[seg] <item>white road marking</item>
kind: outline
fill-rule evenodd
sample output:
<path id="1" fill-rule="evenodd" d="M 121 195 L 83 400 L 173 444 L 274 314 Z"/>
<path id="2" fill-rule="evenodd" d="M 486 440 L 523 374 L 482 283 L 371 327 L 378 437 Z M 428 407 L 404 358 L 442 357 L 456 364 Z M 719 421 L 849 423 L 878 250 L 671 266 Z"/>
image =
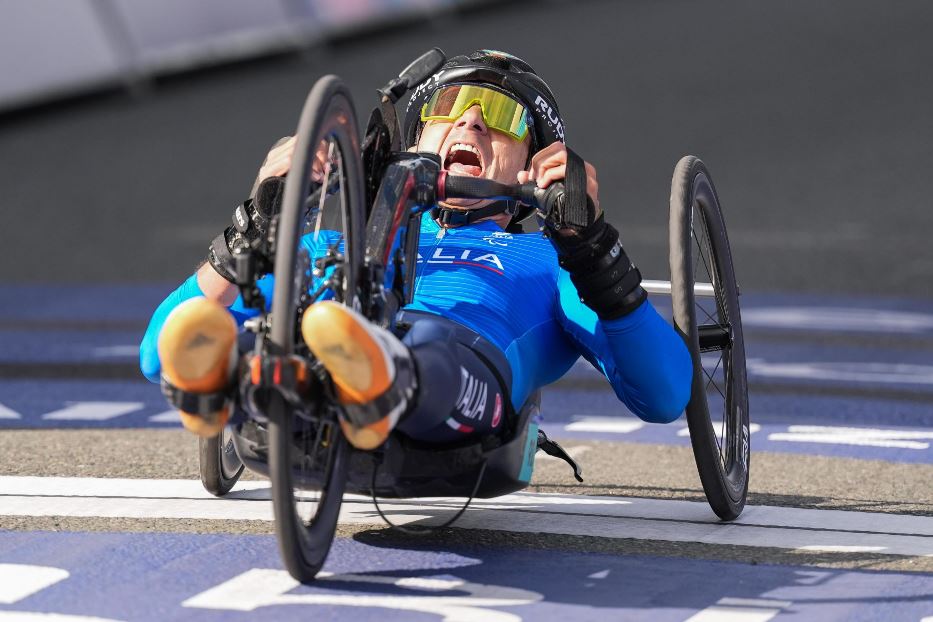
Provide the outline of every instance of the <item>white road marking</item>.
<path id="1" fill-rule="evenodd" d="M 14 611 L 0 611 L 0 622 L 122 622 L 109 618 L 102 618 L 94 616 L 68 615 L 64 614 L 52 613 L 22 612 Z"/>
<path id="2" fill-rule="evenodd" d="M 284 570 L 266 569 L 252 569 L 182 602 L 183 607 L 233 611 L 253 611 L 261 607 L 289 605 L 333 605 L 382 608 L 435 614 L 450 622 L 521 622 L 520 616 L 490 608 L 528 605 L 543 600 L 543 594 L 519 588 L 474 583 L 459 579 L 424 577 L 396 577 L 375 575 L 318 573 L 314 586 L 326 589 L 328 581 L 343 585 L 348 582 L 374 586 L 376 590 L 385 590 L 387 587 L 436 592 L 429 595 L 416 594 L 404 595 L 386 594 L 382 595 L 318 593 L 288 593 L 301 585 Z"/>
<path id="3" fill-rule="evenodd" d="M 829 545 L 810 545 L 802 547 L 796 550 L 807 551 L 830 552 L 876 552 L 884 550 L 884 547 L 864 546 L 851 546 Z"/>
<path id="4" fill-rule="evenodd" d="M 604 570 L 596 572 L 592 574 L 588 575 L 588 578 L 595 579 L 603 579 L 607 578 L 610 573 L 609 569 Z"/>
<path id="5" fill-rule="evenodd" d="M 0 419 L 5 419 L 10 420 L 17 419 L 21 419 L 22 417 L 20 414 L 7 407 L 0 403 Z"/>
<path id="6" fill-rule="evenodd" d="M 894 311 L 888 310 L 821 307 L 760 307 L 742 309 L 742 321 L 744 326 L 767 327 L 843 332 L 847 331 L 893 333 L 920 333 L 933 331 L 933 315 L 924 313 Z"/>
<path id="7" fill-rule="evenodd" d="M 16 603 L 66 579 L 70 576 L 69 572 L 61 568 L 21 564 L 0 564 L 0 604 L 8 605 Z M 54 613 L 44 613 L 13 611 L 0 611 L 0 622 L 119 622 L 121 621 L 90 616 L 79 616 Z"/>
<path id="8" fill-rule="evenodd" d="M 747 506 L 742 517 L 731 523 L 718 522 L 706 503 L 672 500 L 519 493 L 488 500 L 476 500 L 456 525 L 463 528 L 615 538 L 627 538 L 790 549 L 809 547 L 872 547 L 883 555 L 933 556 L 933 520 L 929 517 L 761 506 Z M 0 515 L 206 519 L 272 521 L 269 484 L 262 481 L 241 482 L 236 490 L 222 500 L 211 497 L 196 480 L 154 480 L 20 477 L 0 476 Z M 384 512 L 395 522 L 408 523 L 427 519 L 434 524 L 460 506 L 462 499 L 381 500 Z M 378 524 L 374 506 L 365 496 L 345 495 L 340 521 L 346 524 Z"/>
<path id="9" fill-rule="evenodd" d="M 582 417 L 575 417 L 574 421 L 564 426 L 565 431 L 581 432 L 612 433 L 625 434 L 630 433 L 640 429 L 646 424 L 640 420 L 629 417 L 612 417 L 584 416 Z"/>
<path id="10" fill-rule="evenodd" d="M 92 351 L 92 356 L 99 358 L 117 358 L 134 357 L 139 355 L 139 345 L 118 345 L 116 346 L 95 347 Z"/>
<path id="11" fill-rule="evenodd" d="M 793 362 L 773 363 L 757 358 L 751 358 L 746 361 L 749 374 L 764 377 L 853 382 L 862 383 L 933 385 L 933 366 L 912 364 L 861 362 Z"/>
<path id="12" fill-rule="evenodd" d="M 682 427 L 677 431 L 677 436 L 682 437 L 689 437 L 690 433 L 688 427 Z M 749 433 L 753 434 L 761 430 L 761 425 L 756 423 L 749 423 Z"/>
<path id="13" fill-rule="evenodd" d="M 143 402 L 95 402 L 74 402 L 62 409 L 48 413 L 42 416 L 44 420 L 67 421 L 81 420 L 86 421 L 105 421 L 134 412 L 141 409 L 145 406 Z"/>
<path id="14" fill-rule="evenodd" d="M 180 418 L 178 410 L 172 409 L 149 417 L 147 421 L 154 423 L 169 423 L 180 424 Z"/>
<path id="15" fill-rule="evenodd" d="M 923 450 L 928 449 L 931 445 L 923 439 L 933 440 L 933 432 L 849 427 L 793 425 L 788 427 L 787 432 L 769 434 L 767 438 L 771 441 L 840 444 L 863 446 Z"/>
<path id="16" fill-rule="evenodd" d="M 0 604 L 13 604 L 67 578 L 69 574 L 66 570 L 52 567 L 18 564 L 0 564 Z"/>
<path id="17" fill-rule="evenodd" d="M 776 616 L 784 609 L 791 606 L 792 602 L 788 601 L 730 598 L 722 598 L 716 604 L 701 611 L 688 618 L 685 622 L 767 622 Z"/>
<path id="18" fill-rule="evenodd" d="M 63 613 L 34 613 L 30 611 L 0 611 L 0 622 L 122 622 L 111 618 L 99 618 L 96 616 L 77 616 L 67 615 Z"/>

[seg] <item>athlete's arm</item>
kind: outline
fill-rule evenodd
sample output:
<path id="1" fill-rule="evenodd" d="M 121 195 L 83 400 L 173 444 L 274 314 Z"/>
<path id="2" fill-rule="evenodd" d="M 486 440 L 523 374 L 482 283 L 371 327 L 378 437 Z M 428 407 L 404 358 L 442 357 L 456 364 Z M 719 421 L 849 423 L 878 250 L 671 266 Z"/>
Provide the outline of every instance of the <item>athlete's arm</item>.
<path id="1" fill-rule="evenodd" d="M 152 316 L 139 348 L 140 368 L 144 376 L 152 382 L 158 383 L 161 370 L 157 347 L 159 334 L 169 314 L 182 303 L 190 299 L 202 296 L 216 300 L 227 307 L 240 326 L 249 318 L 258 314 L 257 310 L 245 307 L 236 287 L 232 286 L 234 294 L 232 301 L 223 300 L 202 288 L 202 274 L 205 269 L 213 271 L 207 263 L 165 298 L 155 311 Z M 257 285 L 268 301 L 272 299 L 273 277 L 269 275 L 258 281 Z M 218 279 L 227 282 L 215 273 Z"/>
<path id="2" fill-rule="evenodd" d="M 618 397 L 634 414 L 649 422 L 668 423 L 679 417 L 689 400 L 692 380 L 692 361 L 684 342 L 669 324 L 659 315 L 650 302 L 645 301 L 633 311 L 616 319 L 600 319 L 595 312 L 580 301 L 576 288 L 565 271 L 561 270 L 559 278 L 560 296 L 560 318 L 566 332 L 587 360 L 603 372 Z"/>
<path id="3" fill-rule="evenodd" d="M 689 399 L 692 376 L 692 362 L 683 341 L 647 301 L 647 296 L 640 284 L 641 275 L 622 249 L 617 231 L 606 222 L 599 205 L 596 172 L 591 164 L 584 162 L 587 194 L 592 203 L 590 224 L 582 229 L 551 229 L 548 233 L 563 268 L 559 273 L 559 316 L 566 332 L 584 356 L 605 374 L 619 398 L 634 413 L 648 422 L 670 422 L 678 417 Z M 533 178 L 541 188 L 565 179 L 568 159 L 566 147 L 560 143 L 554 143 L 533 156 L 529 172 L 518 175 L 521 183 Z"/>
<path id="4" fill-rule="evenodd" d="M 257 311 L 243 307 L 237 286 L 232 282 L 232 249 L 226 242 L 234 240 L 233 227 L 229 228 L 212 243 L 208 259 L 198 268 L 196 272 L 166 297 L 153 314 L 140 346 L 140 365 L 143 375 L 152 382 L 159 382 L 160 366 L 157 349 L 158 336 L 167 317 L 174 308 L 189 299 L 202 296 L 217 301 L 228 308 L 240 324 Z M 286 174 L 291 164 L 295 141 L 293 137 L 284 137 L 274 144 L 263 161 L 250 196 L 256 198 L 262 181 Z M 271 277 L 260 280 L 260 288 L 271 292 Z M 264 232 L 250 230 L 242 235 L 259 234 Z M 256 229 L 254 220 L 250 225 Z"/>

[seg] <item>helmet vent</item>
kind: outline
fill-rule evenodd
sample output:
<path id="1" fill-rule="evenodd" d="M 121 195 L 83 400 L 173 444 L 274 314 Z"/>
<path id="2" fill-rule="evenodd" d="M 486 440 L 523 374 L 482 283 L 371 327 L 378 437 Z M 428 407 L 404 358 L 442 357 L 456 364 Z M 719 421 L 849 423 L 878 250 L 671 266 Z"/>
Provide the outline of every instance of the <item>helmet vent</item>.
<path id="1" fill-rule="evenodd" d="M 487 55 L 483 55 L 473 60 L 487 66 L 493 67 L 498 69 L 507 70 L 511 69 L 511 63 L 505 58 Z"/>

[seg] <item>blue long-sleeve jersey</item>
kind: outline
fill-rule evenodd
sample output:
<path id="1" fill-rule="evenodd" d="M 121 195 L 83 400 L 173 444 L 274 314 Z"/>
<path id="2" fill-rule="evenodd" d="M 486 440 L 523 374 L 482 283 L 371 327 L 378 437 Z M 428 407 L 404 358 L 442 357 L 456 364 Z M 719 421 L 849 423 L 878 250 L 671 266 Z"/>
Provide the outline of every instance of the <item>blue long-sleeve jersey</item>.
<path id="1" fill-rule="evenodd" d="M 512 369 L 511 400 L 517 410 L 533 391 L 562 377 L 581 355 L 605 375 L 620 400 L 636 415 L 650 422 L 670 422 L 679 417 L 689 399 L 693 365 L 684 342 L 648 302 L 624 317 L 613 320 L 599 320 L 595 313 L 581 302 L 568 273 L 558 266 L 556 253 L 549 241 L 540 234 L 510 234 L 491 221 L 453 229 L 442 229 L 426 214 L 422 223 L 413 302 L 407 308 L 443 316 L 467 326 L 502 349 Z M 160 369 L 156 347 L 158 335 L 169 311 L 186 299 L 201 295 L 194 275 L 158 306 L 140 347 L 141 368 L 146 377 L 157 382 Z M 240 324 L 251 314 L 238 299 L 230 309 Z M 259 281 L 267 299 L 271 301 L 272 277 Z M 302 240 L 313 256 L 317 247 L 310 235 Z"/>

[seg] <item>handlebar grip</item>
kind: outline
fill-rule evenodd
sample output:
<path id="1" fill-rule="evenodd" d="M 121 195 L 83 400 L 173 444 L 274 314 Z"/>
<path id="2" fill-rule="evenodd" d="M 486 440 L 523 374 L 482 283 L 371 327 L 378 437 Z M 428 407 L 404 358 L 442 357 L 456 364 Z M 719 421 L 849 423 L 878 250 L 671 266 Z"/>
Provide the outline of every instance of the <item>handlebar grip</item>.
<path id="1" fill-rule="evenodd" d="M 506 184 L 489 179 L 452 175 L 442 172 L 438 179 L 438 199 L 459 198 L 497 200 L 517 200 L 536 209 L 545 217 L 562 211 L 565 199 L 565 185 L 560 182 L 551 183 L 547 188 L 539 189 L 534 181 L 523 184 Z"/>
<path id="2" fill-rule="evenodd" d="M 488 199 L 496 200 L 520 198 L 516 195 L 516 186 L 482 178 L 444 174 L 445 178 L 441 185 L 443 185 L 443 195 L 440 199 L 453 198 Z"/>
<path id="3" fill-rule="evenodd" d="M 541 213 L 542 216 L 546 218 L 554 213 L 563 209 L 565 198 L 565 188 L 563 183 L 559 182 L 553 182 L 548 187 L 543 189 L 539 188 L 532 181 L 534 197 L 533 201 L 528 203 Z"/>

